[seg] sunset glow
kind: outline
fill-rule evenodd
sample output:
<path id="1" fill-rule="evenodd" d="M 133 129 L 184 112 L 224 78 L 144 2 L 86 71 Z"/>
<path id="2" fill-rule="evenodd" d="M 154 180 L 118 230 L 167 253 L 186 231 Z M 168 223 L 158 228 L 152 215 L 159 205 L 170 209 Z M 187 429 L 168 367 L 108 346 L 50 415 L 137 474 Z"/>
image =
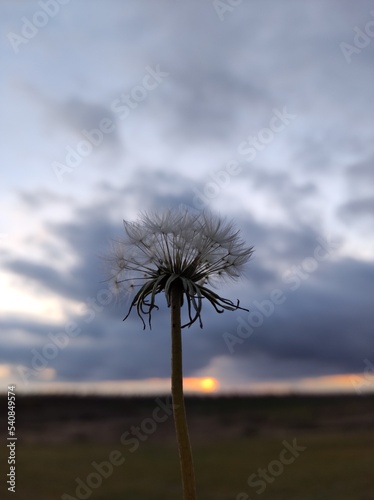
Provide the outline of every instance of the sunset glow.
<path id="1" fill-rule="evenodd" d="M 219 383 L 217 379 L 211 377 L 199 378 L 184 378 L 184 387 L 187 392 L 191 391 L 192 392 L 202 392 L 209 393 L 216 392 L 219 386 Z"/>
<path id="2" fill-rule="evenodd" d="M 272 380 L 264 382 L 253 382 L 249 384 L 247 382 L 237 383 L 233 386 L 219 382 L 216 377 L 190 377 L 184 378 L 184 393 L 189 394 L 225 394 L 229 393 L 242 394 L 310 394 L 337 393 L 358 394 L 374 392 L 374 373 L 367 373 L 358 373 L 331 375 L 317 377 L 303 378 L 296 381 L 288 380 Z M 170 378 L 152 378 L 140 380 L 112 380 L 77 382 L 63 382 L 58 380 L 56 370 L 50 366 L 41 371 L 30 375 L 30 368 L 22 365 L 0 364 L 0 379 L 4 387 L 8 384 L 16 384 L 19 392 L 30 393 L 79 393 L 90 394 L 137 395 L 170 394 L 171 385 Z M 23 385 L 26 379 L 27 384 Z"/>

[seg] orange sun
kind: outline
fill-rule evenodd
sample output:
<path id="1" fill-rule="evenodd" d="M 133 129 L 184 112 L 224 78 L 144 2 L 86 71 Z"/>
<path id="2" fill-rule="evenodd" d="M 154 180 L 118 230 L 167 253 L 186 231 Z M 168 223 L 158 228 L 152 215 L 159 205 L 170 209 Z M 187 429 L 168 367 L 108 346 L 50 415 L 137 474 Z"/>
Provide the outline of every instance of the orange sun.
<path id="1" fill-rule="evenodd" d="M 198 392 L 210 393 L 216 391 L 219 385 L 218 380 L 212 377 L 205 377 L 201 378 L 195 377 L 189 378 L 184 378 L 184 386 L 187 391 Z"/>
<path id="2" fill-rule="evenodd" d="M 214 378 L 209 377 L 201 379 L 200 383 L 201 389 L 205 392 L 214 392 L 218 387 L 218 381 Z"/>

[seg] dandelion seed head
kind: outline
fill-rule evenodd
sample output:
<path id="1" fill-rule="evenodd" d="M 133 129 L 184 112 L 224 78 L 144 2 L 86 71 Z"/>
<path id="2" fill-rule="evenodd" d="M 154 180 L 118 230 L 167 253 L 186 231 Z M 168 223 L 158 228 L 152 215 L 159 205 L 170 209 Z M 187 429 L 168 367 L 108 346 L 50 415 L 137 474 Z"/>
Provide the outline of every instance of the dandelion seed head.
<path id="1" fill-rule="evenodd" d="M 165 292 L 167 302 L 170 306 L 170 293 L 173 286 L 180 286 L 188 306 L 189 322 L 185 326 L 190 326 L 198 319 L 202 327 L 201 316 L 202 298 L 207 299 L 218 312 L 237 309 L 239 305 L 220 297 L 204 286 L 214 281 L 223 279 L 236 279 L 240 277 L 241 271 L 253 253 L 253 247 L 246 246 L 232 222 L 228 222 L 207 212 L 196 214 L 186 210 L 170 210 L 160 213 L 143 212 L 135 223 L 124 221 L 126 238 L 114 247 L 112 254 L 117 284 L 129 288 L 129 283 L 135 284 L 140 288 L 133 299 L 129 312 L 135 307 L 144 324 L 143 315 L 148 315 L 150 323 L 152 310 L 156 307 L 155 298 L 158 293 Z"/>

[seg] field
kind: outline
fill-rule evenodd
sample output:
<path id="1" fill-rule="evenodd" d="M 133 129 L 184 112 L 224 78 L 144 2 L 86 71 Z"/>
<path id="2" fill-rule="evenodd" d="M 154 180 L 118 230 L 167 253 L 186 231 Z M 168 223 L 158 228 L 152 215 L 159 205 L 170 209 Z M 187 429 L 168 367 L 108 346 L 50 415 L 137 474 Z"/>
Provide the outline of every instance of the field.
<path id="1" fill-rule="evenodd" d="M 270 397 L 256 398 L 228 397 L 223 398 L 188 398 L 187 403 L 195 461 L 198 496 L 200 500 L 252 500 L 259 497 L 264 500 L 374 500 L 374 397 Z M 181 498 L 177 450 L 175 444 L 168 398 L 86 398 L 56 397 L 17 397 L 17 441 L 16 495 L 6 491 L 7 451 L 3 434 L 1 454 L 1 498 L 16 498 L 20 500 L 67 500 L 89 498 L 93 500 L 168 500 Z"/>

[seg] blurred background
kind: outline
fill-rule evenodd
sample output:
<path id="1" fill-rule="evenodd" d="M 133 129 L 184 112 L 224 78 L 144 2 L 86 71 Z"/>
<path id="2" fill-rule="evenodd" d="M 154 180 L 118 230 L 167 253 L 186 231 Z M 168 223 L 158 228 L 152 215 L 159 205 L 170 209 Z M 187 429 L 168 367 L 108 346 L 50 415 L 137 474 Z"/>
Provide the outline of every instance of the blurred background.
<path id="1" fill-rule="evenodd" d="M 167 393 L 170 370 L 169 312 L 161 296 L 152 331 L 145 330 L 135 313 L 123 322 L 130 298 L 113 296 L 101 257 L 123 233 L 122 220 L 135 220 L 139 210 L 159 211 L 166 207 L 184 206 L 197 211 L 207 208 L 235 221 L 248 245 L 255 245 L 255 253 L 241 282 L 223 284 L 218 293 L 251 309 L 218 315 L 207 304 L 203 312 L 204 330 L 195 325 L 184 333 L 186 392 L 270 394 L 343 391 L 358 394 L 373 390 L 374 356 L 373 322 L 374 234 L 373 106 L 374 3 L 341 1 L 187 1 L 5 1 L 1 1 L 1 112 L 2 164 L 0 231 L 1 285 L 0 390 L 13 382 L 21 393 L 69 392 L 105 394 Z"/>

